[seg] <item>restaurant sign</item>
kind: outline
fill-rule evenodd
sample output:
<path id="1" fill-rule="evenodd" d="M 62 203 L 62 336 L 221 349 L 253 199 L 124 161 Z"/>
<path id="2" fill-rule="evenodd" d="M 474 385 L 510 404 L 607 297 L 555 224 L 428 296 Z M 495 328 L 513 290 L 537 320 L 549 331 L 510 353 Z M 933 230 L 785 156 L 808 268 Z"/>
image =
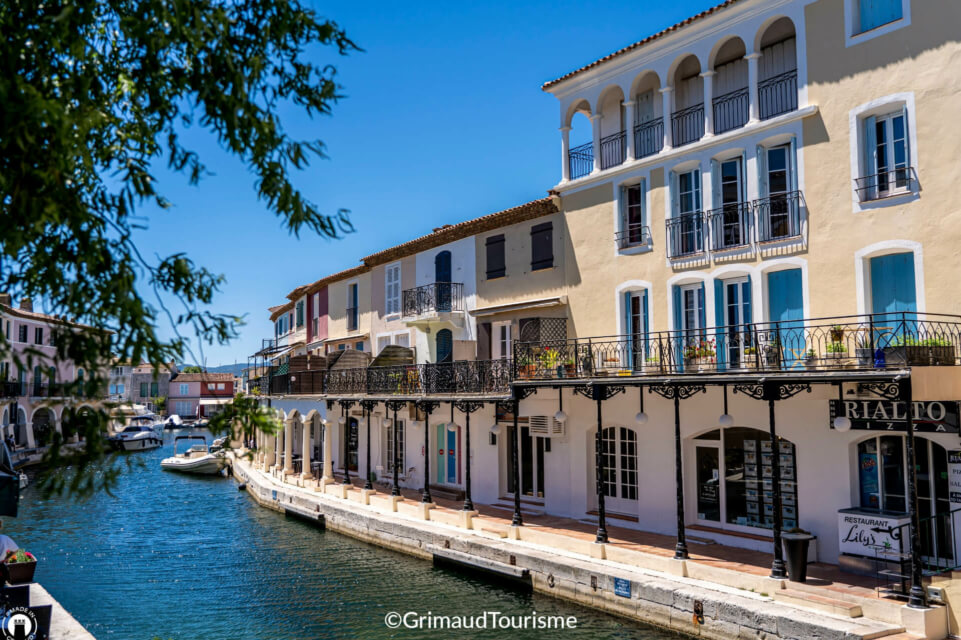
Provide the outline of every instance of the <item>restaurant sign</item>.
<path id="1" fill-rule="evenodd" d="M 844 416 L 851 420 L 851 428 L 857 430 L 905 431 L 905 403 L 899 401 L 852 399 L 850 400 L 831 400 L 829 425 L 833 429 L 834 418 Z M 959 403 L 955 401 L 919 401 L 911 403 L 912 420 L 916 432 L 959 433 Z"/>
<path id="2" fill-rule="evenodd" d="M 839 551 L 843 554 L 874 557 L 880 552 L 887 551 L 901 552 L 902 548 L 902 532 L 907 531 L 903 526 L 910 521 L 908 515 L 898 516 L 877 514 L 855 509 L 843 509 L 838 512 L 839 522 L 838 530 L 839 538 Z"/>

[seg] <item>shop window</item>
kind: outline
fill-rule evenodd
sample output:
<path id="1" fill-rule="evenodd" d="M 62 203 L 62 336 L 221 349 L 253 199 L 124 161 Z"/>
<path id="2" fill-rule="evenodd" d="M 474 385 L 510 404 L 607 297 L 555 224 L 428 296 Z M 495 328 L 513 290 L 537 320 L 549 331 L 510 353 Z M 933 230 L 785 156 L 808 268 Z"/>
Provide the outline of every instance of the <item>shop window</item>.
<path id="1" fill-rule="evenodd" d="M 780 472 L 783 529 L 797 527 L 798 518 L 796 457 L 794 444 L 781 439 L 775 452 L 768 433 L 760 430 L 742 427 L 733 427 L 728 429 L 712 431 L 695 438 L 695 463 L 697 518 L 701 520 L 764 528 L 774 528 L 774 492 L 773 467 L 774 455 L 778 456 Z"/>

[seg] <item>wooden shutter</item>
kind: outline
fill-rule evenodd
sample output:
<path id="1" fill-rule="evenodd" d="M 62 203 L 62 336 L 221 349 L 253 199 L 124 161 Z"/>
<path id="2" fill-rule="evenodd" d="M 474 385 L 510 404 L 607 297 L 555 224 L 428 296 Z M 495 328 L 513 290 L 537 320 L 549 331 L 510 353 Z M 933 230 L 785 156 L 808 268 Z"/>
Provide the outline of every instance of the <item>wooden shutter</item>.
<path id="1" fill-rule="evenodd" d="M 553 267 L 552 221 L 542 224 L 536 225 L 531 229 L 532 247 L 532 261 L 531 266 L 532 270 L 544 269 Z"/>
<path id="2" fill-rule="evenodd" d="M 492 360 L 492 355 L 491 340 L 492 326 L 491 322 L 478 323 L 478 333 L 477 356 L 478 360 Z"/>
<path id="3" fill-rule="evenodd" d="M 486 275 L 487 279 L 492 279 L 502 277 L 506 275 L 505 251 L 505 236 L 502 234 L 486 238 Z"/>

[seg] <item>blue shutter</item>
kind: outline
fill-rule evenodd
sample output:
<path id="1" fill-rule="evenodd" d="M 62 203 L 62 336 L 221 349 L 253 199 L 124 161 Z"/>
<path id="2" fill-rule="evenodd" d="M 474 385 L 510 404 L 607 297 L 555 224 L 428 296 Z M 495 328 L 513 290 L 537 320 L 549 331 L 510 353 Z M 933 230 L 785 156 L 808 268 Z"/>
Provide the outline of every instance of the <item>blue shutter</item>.
<path id="1" fill-rule="evenodd" d="M 643 226 L 650 226 L 650 222 L 648 219 L 649 214 L 646 205 L 646 180 L 642 179 L 639 184 L 641 211 L 641 221 Z"/>
<path id="2" fill-rule="evenodd" d="M 701 194 L 701 175 L 699 169 L 694 169 L 692 179 L 694 187 L 694 207 L 695 211 L 701 211 L 702 207 Z"/>
<path id="3" fill-rule="evenodd" d="M 802 364 L 806 346 L 803 325 L 803 294 L 801 272 L 799 268 L 768 273 L 769 322 L 778 324 L 771 327 L 769 342 L 780 341 L 781 347 L 781 356 L 786 367 L 791 367 Z"/>
<path id="4" fill-rule="evenodd" d="M 642 316 L 644 340 L 644 346 L 645 356 L 648 357 L 651 355 L 649 349 L 649 334 L 650 330 L 648 312 L 648 292 L 645 288 L 642 295 Z"/>
<path id="5" fill-rule="evenodd" d="M 903 105 L 902 109 L 902 113 L 904 132 L 904 142 L 905 146 L 904 153 L 906 166 L 911 166 L 910 143 L 910 134 L 907 107 Z"/>
<path id="6" fill-rule="evenodd" d="M 679 185 L 678 174 L 672 170 L 670 173 L 670 192 L 672 217 L 677 217 L 679 214 Z"/>
<path id="7" fill-rule="evenodd" d="M 719 162 L 713 158 L 711 161 L 711 174 L 712 196 L 712 201 L 711 208 L 717 208 L 721 206 L 721 194 L 720 183 L 721 179 Z"/>
<path id="8" fill-rule="evenodd" d="M 750 276 L 749 274 L 747 282 L 742 285 L 742 295 L 744 307 L 745 323 L 748 324 L 753 322 L 752 309 L 752 284 Z"/>
<path id="9" fill-rule="evenodd" d="M 917 311 L 914 260 L 913 252 L 908 252 L 875 257 L 870 260 L 872 295 L 872 313 L 885 313 L 911 311 Z"/>
<path id="10" fill-rule="evenodd" d="M 863 166 L 860 176 L 866 179 L 860 186 L 864 190 L 858 195 L 863 196 L 873 197 L 877 182 L 874 176 L 877 172 L 876 153 L 877 140 L 876 139 L 876 119 L 873 115 L 864 119 L 864 145 L 862 157 Z"/>
<path id="11" fill-rule="evenodd" d="M 727 369 L 726 332 L 721 328 L 727 325 L 725 316 L 724 293 L 725 282 L 716 278 L 714 281 L 714 300 L 716 339 L 717 366 L 719 370 Z"/>
<path id="12" fill-rule="evenodd" d="M 699 322 L 700 332 L 702 336 L 706 335 L 706 328 L 705 289 L 703 281 L 699 286 L 697 295 L 698 305 Z"/>
<path id="13" fill-rule="evenodd" d="M 756 148 L 756 160 L 758 176 L 758 198 L 765 198 L 768 194 L 768 181 L 766 155 L 766 148 L 759 144 Z"/>
<path id="14" fill-rule="evenodd" d="M 797 140 L 796 136 L 792 136 L 789 145 L 789 160 L 790 164 L 788 177 L 791 191 L 798 191 L 798 171 L 797 148 Z"/>
<path id="15" fill-rule="evenodd" d="M 674 316 L 673 321 L 674 334 L 672 339 L 673 343 L 673 355 L 675 364 L 678 370 L 683 370 L 683 345 L 682 320 L 683 310 L 681 306 L 681 293 L 680 286 L 674 285 L 672 288 L 672 296 L 673 312 Z"/>
<path id="16" fill-rule="evenodd" d="M 448 329 L 442 329 L 436 333 L 437 363 L 451 362 L 452 358 L 452 332 Z"/>
<path id="17" fill-rule="evenodd" d="M 623 334 L 628 335 L 636 332 L 636 329 L 632 326 L 631 317 L 631 302 L 632 292 L 626 292 L 622 294 L 623 306 L 622 312 L 623 316 Z"/>

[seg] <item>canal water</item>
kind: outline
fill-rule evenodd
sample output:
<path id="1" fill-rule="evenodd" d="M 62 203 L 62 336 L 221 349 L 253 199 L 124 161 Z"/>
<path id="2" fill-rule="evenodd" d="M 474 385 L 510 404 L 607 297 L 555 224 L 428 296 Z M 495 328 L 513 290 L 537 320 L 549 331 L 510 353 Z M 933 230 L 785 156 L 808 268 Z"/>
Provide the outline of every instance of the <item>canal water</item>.
<path id="1" fill-rule="evenodd" d="M 182 640 L 221 639 L 294 640 L 356 638 L 536 638 L 551 635 L 566 638 L 667 640 L 678 636 L 549 598 L 432 567 L 429 562 L 384 550 L 332 532 L 323 532 L 256 505 L 231 479 L 196 477 L 161 471 L 159 461 L 172 453 L 172 435 L 167 433 L 162 449 L 131 455 L 145 464 L 123 474 L 113 496 L 101 493 L 84 502 L 63 498 L 45 501 L 33 485 L 23 492 L 19 518 L 5 518 L 3 531 L 39 558 L 36 577 L 96 638 Z M 538 614 L 577 616 L 577 629 L 561 631 L 425 631 L 388 629 L 383 622 L 387 613 L 410 611 L 456 616 L 494 611 L 511 616 Z"/>

